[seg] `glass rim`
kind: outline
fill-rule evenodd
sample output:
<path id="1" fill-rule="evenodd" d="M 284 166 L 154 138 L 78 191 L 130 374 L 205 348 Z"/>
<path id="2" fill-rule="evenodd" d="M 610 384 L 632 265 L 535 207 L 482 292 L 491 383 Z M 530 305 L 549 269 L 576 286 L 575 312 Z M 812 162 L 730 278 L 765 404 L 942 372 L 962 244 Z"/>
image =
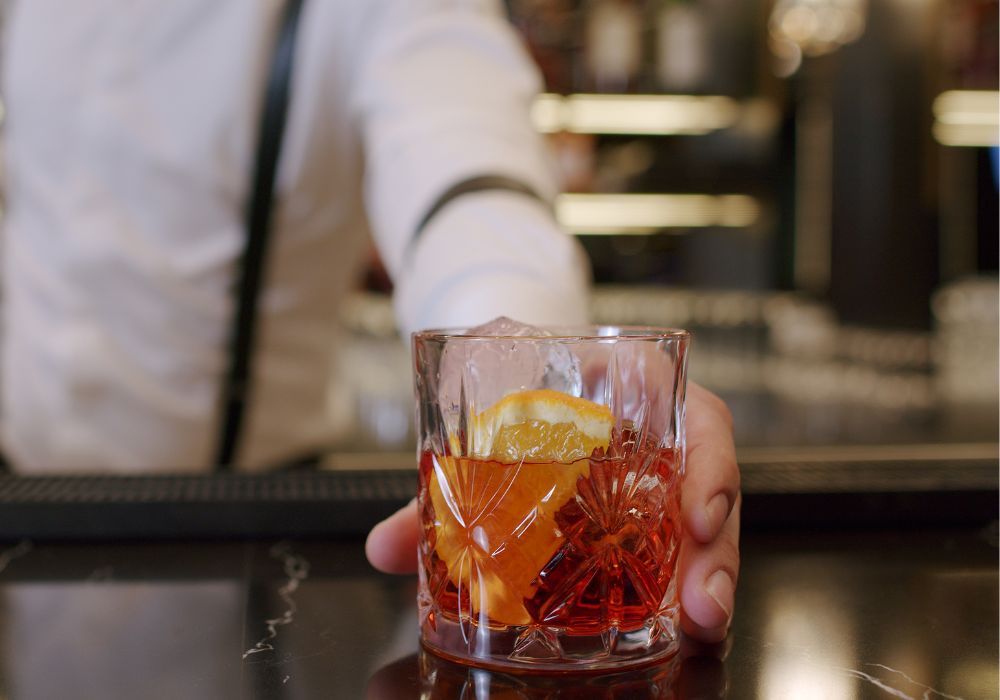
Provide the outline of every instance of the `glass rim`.
<path id="1" fill-rule="evenodd" d="M 550 333 L 545 335 L 468 334 L 464 328 L 449 328 L 429 329 L 413 332 L 411 337 L 415 340 L 452 341 L 457 340 L 477 341 L 496 340 L 521 341 L 595 341 L 690 340 L 691 332 L 685 329 L 646 325 L 583 324 L 585 325 L 549 326 L 540 326 L 539 328 Z"/>

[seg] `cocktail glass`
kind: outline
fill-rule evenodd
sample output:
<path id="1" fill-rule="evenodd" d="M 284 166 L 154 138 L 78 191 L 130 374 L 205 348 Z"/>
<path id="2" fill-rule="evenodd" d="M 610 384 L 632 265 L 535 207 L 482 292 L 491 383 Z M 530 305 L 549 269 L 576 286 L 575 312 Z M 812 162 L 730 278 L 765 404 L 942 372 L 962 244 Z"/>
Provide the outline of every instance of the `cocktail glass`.
<path id="1" fill-rule="evenodd" d="M 419 608 L 422 643 L 426 649 L 447 659 L 488 668 L 549 671 L 622 669 L 666 658 L 678 650 L 679 610 L 676 570 L 681 531 L 680 492 L 684 469 L 684 397 L 689 334 L 682 330 L 642 327 L 534 328 L 495 322 L 471 331 L 425 331 L 413 335 L 419 442 Z"/>

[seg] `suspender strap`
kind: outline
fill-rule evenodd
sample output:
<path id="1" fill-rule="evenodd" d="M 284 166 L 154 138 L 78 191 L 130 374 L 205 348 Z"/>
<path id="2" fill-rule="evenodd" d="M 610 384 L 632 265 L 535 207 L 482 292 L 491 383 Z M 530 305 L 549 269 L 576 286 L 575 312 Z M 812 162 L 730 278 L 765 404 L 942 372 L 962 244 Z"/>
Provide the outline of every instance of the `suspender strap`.
<path id="1" fill-rule="evenodd" d="M 522 194 L 540 201 L 544 201 L 542 197 L 530 186 L 518 180 L 502 175 L 483 175 L 462 180 L 449 188 L 441 194 L 419 222 L 410 243 L 411 248 L 433 218 L 448 204 L 455 199 L 463 195 L 478 192 L 493 190 L 509 191 Z"/>
<path id="2" fill-rule="evenodd" d="M 290 95 L 290 81 L 294 59 L 295 38 L 303 0 L 289 0 L 284 9 L 264 96 L 253 178 L 245 215 L 247 242 L 238 269 L 238 294 L 233 324 L 229 340 L 229 364 L 222 389 L 222 421 L 215 462 L 219 471 L 232 469 L 242 426 L 245 406 L 248 398 L 251 360 L 255 337 L 258 301 L 271 224 L 276 170 L 280 154 Z"/>

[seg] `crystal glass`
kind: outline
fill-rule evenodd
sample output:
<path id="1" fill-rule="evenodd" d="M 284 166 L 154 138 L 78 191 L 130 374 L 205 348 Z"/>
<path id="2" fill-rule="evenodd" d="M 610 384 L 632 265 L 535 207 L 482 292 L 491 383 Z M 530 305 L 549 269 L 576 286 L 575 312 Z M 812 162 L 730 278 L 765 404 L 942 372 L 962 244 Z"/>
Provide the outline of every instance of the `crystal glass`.
<path id="1" fill-rule="evenodd" d="M 684 469 L 684 404 L 687 331 L 640 327 L 533 328 L 497 323 L 484 329 L 421 332 L 413 335 L 419 445 L 419 607 L 422 644 L 444 658 L 489 668 L 549 671 L 620 669 L 669 657 L 677 650 L 679 602 L 675 575 L 681 531 L 680 492 Z"/>
<path id="2" fill-rule="evenodd" d="M 691 697 L 679 687 L 682 668 L 679 654 L 661 663 L 620 671 L 608 671 L 598 674 L 532 674 L 485 670 L 451 662 L 426 652 L 421 652 L 416 659 L 421 688 L 420 700 L 454 700 L 458 698 L 507 698 L 519 700 L 596 699 L 661 700 L 680 700 Z M 687 670 L 685 675 L 701 683 L 697 690 L 704 688 L 714 689 L 711 676 L 704 674 L 702 678 Z M 711 668 L 709 659 L 698 659 L 705 662 Z M 717 697 L 706 692 L 705 697 Z"/>

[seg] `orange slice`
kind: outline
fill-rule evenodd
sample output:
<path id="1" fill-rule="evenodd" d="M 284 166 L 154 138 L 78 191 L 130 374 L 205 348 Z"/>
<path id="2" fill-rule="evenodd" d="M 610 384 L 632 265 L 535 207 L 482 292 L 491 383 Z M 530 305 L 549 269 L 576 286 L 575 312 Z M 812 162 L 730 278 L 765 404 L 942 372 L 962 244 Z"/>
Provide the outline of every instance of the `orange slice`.
<path id="1" fill-rule="evenodd" d="M 608 447 L 614 420 L 608 407 L 580 398 L 547 389 L 524 391 L 509 395 L 471 421 L 470 449 L 473 455 L 507 463 L 532 462 L 561 462 L 565 464 L 588 458 L 596 447 Z"/>
<path id="2" fill-rule="evenodd" d="M 467 600 L 467 609 L 457 612 L 490 624 L 523 625 L 531 621 L 522 601 L 534 595 L 534 580 L 556 553 L 563 540 L 554 520 L 555 513 L 576 494 L 576 480 L 589 474 L 589 458 L 595 449 L 608 447 L 614 420 L 608 407 L 551 390 L 533 390 L 511 394 L 470 420 L 470 457 L 435 457 L 427 488 L 435 513 L 435 551 L 448 568 L 449 579 L 459 590 L 459 601 Z"/>

